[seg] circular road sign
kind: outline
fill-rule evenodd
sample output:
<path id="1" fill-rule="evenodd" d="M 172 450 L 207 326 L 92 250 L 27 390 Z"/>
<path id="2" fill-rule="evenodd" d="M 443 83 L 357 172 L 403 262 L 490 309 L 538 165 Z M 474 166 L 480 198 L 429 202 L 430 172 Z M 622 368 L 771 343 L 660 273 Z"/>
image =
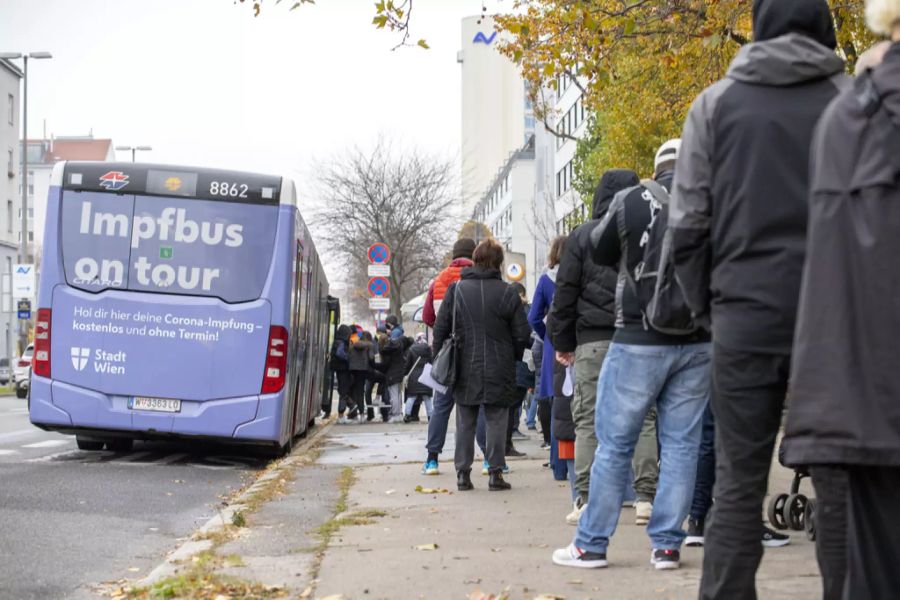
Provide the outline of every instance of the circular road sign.
<path id="1" fill-rule="evenodd" d="M 374 277 L 369 280 L 368 289 L 371 297 L 387 297 L 390 293 L 390 283 L 388 279 L 383 277 Z"/>
<path id="2" fill-rule="evenodd" d="M 507 278 L 513 282 L 519 282 L 524 278 L 525 274 L 525 269 L 521 264 L 517 263 L 510 263 L 506 269 Z"/>
<path id="3" fill-rule="evenodd" d="M 389 247 L 383 243 L 377 243 L 370 246 L 367 253 L 368 259 L 371 264 L 389 264 L 391 257 L 391 253 Z"/>

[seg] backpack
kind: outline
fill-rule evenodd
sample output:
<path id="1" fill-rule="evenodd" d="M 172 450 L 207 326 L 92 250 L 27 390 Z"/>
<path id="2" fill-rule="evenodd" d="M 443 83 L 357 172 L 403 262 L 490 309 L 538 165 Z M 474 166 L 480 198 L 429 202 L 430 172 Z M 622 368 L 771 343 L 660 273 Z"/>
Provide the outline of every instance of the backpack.
<path id="1" fill-rule="evenodd" d="M 684 293 L 675 273 L 672 255 L 672 231 L 668 228 L 670 195 L 667 190 L 654 180 L 642 182 L 653 208 L 653 217 L 642 238 L 643 258 L 633 273 L 627 273 L 645 320 L 645 326 L 665 334 L 677 336 L 691 335 L 699 331 L 701 326 L 686 302 Z"/>

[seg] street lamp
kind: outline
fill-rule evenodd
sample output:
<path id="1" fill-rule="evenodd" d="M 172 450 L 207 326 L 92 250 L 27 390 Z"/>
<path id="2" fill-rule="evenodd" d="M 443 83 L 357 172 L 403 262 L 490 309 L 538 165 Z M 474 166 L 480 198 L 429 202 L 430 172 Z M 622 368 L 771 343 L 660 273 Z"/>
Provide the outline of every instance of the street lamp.
<path id="1" fill-rule="evenodd" d="M 152 151 L 152 146 L 116 146 L 115 149 L 117 151 L 130 151 L 132 154 L 132 162 L 135 163 L 136 153 L 138 151 Z"/>
<path id="2" fill-rule="evenodd" d="M 52 53 L 44 51 L 27 53 L 12 53 L 8 52 L 0 53 L 0 59 L 14 60 L 23 59 L 23 122 L 22 127 L 23 131 L 22 156 L 22 208 L 21 225 L 22 229 L 20 247 L 20 263 L 28 263 L 28 158 L 27 151 L 28 133 L 27 124 L 28 92 L 28 59 L 52 59 Z M 19 330 L 23 351 L 27 344 L 27 326 L 23 320 Z"/>

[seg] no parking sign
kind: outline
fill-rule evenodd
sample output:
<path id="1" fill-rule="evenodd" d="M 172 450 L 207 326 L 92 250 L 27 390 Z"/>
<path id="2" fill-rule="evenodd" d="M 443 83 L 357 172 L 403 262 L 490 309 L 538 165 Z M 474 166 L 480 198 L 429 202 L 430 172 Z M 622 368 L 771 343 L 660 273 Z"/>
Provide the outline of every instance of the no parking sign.
<path id="1" fill-rule="evenodd" d="M 369 280 L 368 289 L 370 296 L 378 298 L 390 296 L 390 283 L 388 279 L 383 277 L 374 277 Z"/>
<path id="2" fill-rule="evenodd" d="M 389 264 L 391 257 L 391 253 L 389 247 L 383 243 L 376 243 L 371 245 L 367 252 L 368 259 L 371 264 Z"/>

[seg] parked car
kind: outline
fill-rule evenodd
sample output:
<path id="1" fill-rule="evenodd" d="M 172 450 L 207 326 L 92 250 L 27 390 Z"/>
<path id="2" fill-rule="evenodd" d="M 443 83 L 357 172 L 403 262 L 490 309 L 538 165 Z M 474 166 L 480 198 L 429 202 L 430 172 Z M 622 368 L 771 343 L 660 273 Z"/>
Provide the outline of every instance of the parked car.
<path id="1" fill-rule="evenodd" d="M 21 357 L 16 362 L 12 374 L 12 381 L 14 384 L 23 380 L 26 380 L 30 378 L 31 370 L 31 365 L 34 349 L 33 344 L 29 344 L 26 348 Z"/>
<path id="2" fill-rule="evenodd" d="M 12 376 L 12 372 L 10 366 L 10 362 L 8 358 L 2 358 L 0 361 L 0 385 L 4 386 L 10 383 Z"/>
<path id="3" fill-rule="evenodd" d="M 28 397 L 28 392 L 30 387 L 31 365 L 29 364 L 23 371 L 21 375 L 17 380 L 15 384 L 15 389 L 17 398 L 24 399 Z"/>

